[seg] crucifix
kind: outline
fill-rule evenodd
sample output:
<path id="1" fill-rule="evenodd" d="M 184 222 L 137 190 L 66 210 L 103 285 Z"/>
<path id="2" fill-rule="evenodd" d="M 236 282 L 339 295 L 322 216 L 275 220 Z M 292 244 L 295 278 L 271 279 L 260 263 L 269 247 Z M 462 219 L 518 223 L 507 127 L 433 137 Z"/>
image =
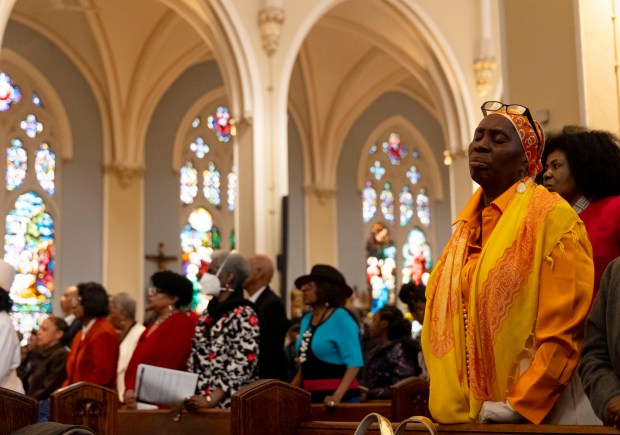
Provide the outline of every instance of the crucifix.
<path id="1" fill-rule="evenodd" d="M 145 258 L 146 260 L 157 262 L 159 271 L 165 271 L 168 262 L 176 260 L 178 258 L 175 256 L 166 256 L 164 252 L 164 243 L 160 242 L 158 246 L 158 255 L 146 255 Z"/>

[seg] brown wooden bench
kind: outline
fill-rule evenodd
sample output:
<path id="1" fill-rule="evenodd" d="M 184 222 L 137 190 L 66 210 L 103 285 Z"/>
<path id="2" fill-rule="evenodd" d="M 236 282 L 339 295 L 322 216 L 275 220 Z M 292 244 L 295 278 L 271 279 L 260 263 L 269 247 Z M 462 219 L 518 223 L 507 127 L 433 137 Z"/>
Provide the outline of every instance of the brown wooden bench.
<path id="1" fill-rule="evenodd" d="M 232 398 L 231 435 L 268 435 L 272 434 L 301 435 L 352 435 L 359 424 L 359 420 L 348 422 L 313 420 L 309 393 L 278 381 L 258 381 L 239 390 Z M 475 434 L 494 435 L 516 435 L 525 433 L 566 435 L 581 434 L 593 435 L 602 434 L 620 434 L 620 432 L 612 428 L 601 426 L 539 425 L 527 424 L 493 425 L 460 424 L 462 425 L 437 425 L 438 433 L 449 435 L 471 435 Z M 410 424 L 405 433 L 428 433 L 424 426 Z M 367 433 L 372 434 L 379 434 L 375 423 Z M 393 419 L 394 427 L 401 419 Z M 414 388 L 422 388 L 423 384 L 418 384 Z"/>
<path id="2" fill-rule="evenodd" d="M 189 413 L 182 413 L 179 420 L 175 422 L 175 416 L 179 413 L 168 410 L 161 410 L 143 411 L 120 409 L 117 414 L 118 430 L 118 435 L 151 435 L 202 434 L 229 435 L 231 430 L 231 412 L 227 409 L 210 409 Z"/>
<path id="3" fill-rule="evenodd" d="M 92 429 L 99 435 L 117 435 L 117 410 L 119 406 L 117 391 L 97 385 L 85 382 L 79 382 L 56 391 L 50 397 L 50 421 L 68 424 L 86 426 Z"/>
<path id="4" fill-rule="evenodd" d="M 0 435 L 8 435 L 17 430 L 26 426 L 36 423 L 38 420 L 38 404 L 37 400 L 22 394 L 0 387 Z"/>

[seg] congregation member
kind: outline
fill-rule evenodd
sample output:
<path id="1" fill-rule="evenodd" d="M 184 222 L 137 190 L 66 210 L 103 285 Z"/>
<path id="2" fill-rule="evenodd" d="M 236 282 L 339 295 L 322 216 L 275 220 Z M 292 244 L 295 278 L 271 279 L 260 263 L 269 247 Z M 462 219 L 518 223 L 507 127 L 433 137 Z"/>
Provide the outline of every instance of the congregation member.
<path id="1" fill-rule="evenodd" d="M 259 344 L 260 328 L 257 313 L 252 303 L 243 298 L 243 284 L 250 273 L 247 260 L 235 251 L 216 250 L 211 254 L 212 260 L 200 281 L 203 293 L 213 297 L 196 326 L 189 363 L 189 371 L 198 374 L 196 394 L 187 399 L 184 404 L 190 410 L 209 408 L 230 408 L 232 395 L 241 387 L 258 379 L 260 352 Z"/>
<path id="2" fill-rule="evenodd" d="M 147 309 L 155 313 L 156 319 L 142 333 L 129 362 L 125 374 L 125 391 L 122 399 L 128 408 L 137 408 L 137 403 L 135 390 L 138 364 L 145 364 L 170 369 L 186 371 L 188 358 L 190 354 L 191 344 L 197 317 L 193 312 L 189 312 L 188 307 L 192 301 L 193 293 L 193 286 L 191 281 L 180 274 L 170 271 L 160 271 L 153 274 L 150 279 L 152 285 L 148 290 Z"/>
<path id="3" fill-rule="evenodd" d="M 545 168 L 542 174 L 543 185 L 550 191 L 558 193 L 575 209 L 584 223 L 592 246 L 595 275 L 593 297 L 595 297 L 599 287 L 602 274 L 608 264 L 620 254 L 620 142 L 617 137 L 607 131 L 590 130 L 569 126 L 560 133 L 549 137 L 541 160 Z"/>
<path id="4" fill-rule="evenodd" d="M 409 282 L 402 285 L 398 295 L 399 299 L 405 304 L 406 304 L 412 319 L 412 328 L 411 333 L 413 338 L 418 340 L 422 329 L 426 304 L 426 298 L 425 293 L 426 287 L 423 283 L 416 284 L 412 282 Z"/>
<path id="5" fill-rule="evenodd" d="M 136 301 L 125 292 L 111 295 L 110 299 L 108 320 L 113 324 L 119 334 L 120 345 L 119 354 L 119 358 L 117 366 L 117 389 L 120 401 L 123 402 L 125 387 L 125 383 L 124 379 L 126 370 L 141 335 L 145 329 L 144 325 L 137 323 L 135 318 L 136 312 Z"/>
<path id="6" fill-rule="evenodd" d="M 296 279 L 295 284 L 302 292 L 303 302 L 313 309 L 301 318 L 299 336 L 297 342 L 297 350 L 300 369 L 291 383 L 310 392 L 312 403 L 322 403 L 327 407 L 333 407 L 343 402 L 360 402 L 361 398 L 357 376 L 363 364 L 359 327 L 353 315 L 343 308 L 346 301 L 352 294 L 352 290 L 341 273 L 335 268 L 329 265 L 317 264 L 312 267 L 311 272 Z"/>
<path id="7" fill-rule="evenodd" d="M 62 385 L 66 378 L 66 365 L 68 353 L 66 338 L 69 328 L 64 319 L 50 314 L 41 324 L 35 336 L 37 348 L 33 355 L 32 363 L 25 374 L 27 389 L 25 394 L 38 400 L 39 421 L 43 422 L 49 420 L 50 411 L 49 396 Z"/>
<path id="8" fill-rule="evenodd" d="M 78 295 L 73 300 L 75 317 L 81 322 L 82 326 L 73 339 L 67 361 L 67 378 L 62 386 L 67 386 L 82 381 L 95 383 L 112 389 L 116 389 L 116 371 L 119 352 L 119 340 L 115 328 L 107 319 L 109 312 L 109 304 L 108 295 L 105 289 L 101 284 L 93 282 L 77 284 Z"/>
<path id="9" fill-rule="evenodd" d="M 76 317 L 74 310 L 74 301 L 78 295 L 78 291 L 77 286 L 71 285 L 66 288 L 60 299 L 60 307 L 63 312 L 65 321 L 69 327 L 66 338 L 68 343 L 72 343 L 73 338 L 82 327 L 81 322 Z"/>
<path id="10" fill-rule="evenodd" d="M 24 393 L 24 389 L 22 383 L 17 374 L 17 369 L 21 362 L 20 342 L 18 335 L 9 316 L 13 303 L 8 291 L 12 285 L 15 271 L 13 267 L 3 260 L 0 260 L 0 387 L 12 390 L 17 392 Z"/>
<path id="11" fill-rule="evenodd" d="M 421 350 L 419 344 L 411 338 L 411 322 L 407 320 L 399 309 L 392 305 L 386 305 L 375 313 L 369 326 L 369 334 L 375 345 L 370 349 L 365 357 L 363 375 L 360 384 L 366 389 L 365 400 L 383 400 L 391 398 L 390 386 L 407 377 L 417 376 L 422 372 L 418 362 L 418 354 Z"/>
<path id="12" fill-rule="evenodd" d="M 284 351 L 284 343 L 289 324 L 284 305 L 280 297 L 273 292 L 269 285 L 274 273 L 274 267 L 270 258 L 264 255 L 252 255 L 248 260 L 250 270 L 249 274 L 243 286 L 249 295 L 248 300 L 256 305 L 258 313 L 260 328 L 260 345 L 259 378 L 264 379 L 276 379 L 288 381 L 286 362 Z"/>
<path id="13" fill-rule="evenodd" d="M 422 343 L 430 380 L 429 408 L 434 419 L 440 423 L 511 423 L 515 422 L 585 424 L 598 422 L 589 406 L 576 372 L 586 318 L 591 301 L 594 276 L 591 248 L 584 224 L 566 201 L 532 181 L 542 168 L 541 158 L 544 147 L 544 132 L 525 106 L 489 101 L 482 105 L 483 118 L 475 130 L 469 149 L 470 176 L 479 186 L 455 221 L 455 229 L 427 283 L 427 301 Z"/>
<path id="14" fill-rule="evenodd" d="M 579 364 L 579 372 L 583 381 L 584 388 L 597 415 L 605 424 L 620 429 L 620 315 L 620 257 L 616 257 L 608 266 L 603 274 L 599 291 L 596 297 L 587 321 L 582 358 Z"/>

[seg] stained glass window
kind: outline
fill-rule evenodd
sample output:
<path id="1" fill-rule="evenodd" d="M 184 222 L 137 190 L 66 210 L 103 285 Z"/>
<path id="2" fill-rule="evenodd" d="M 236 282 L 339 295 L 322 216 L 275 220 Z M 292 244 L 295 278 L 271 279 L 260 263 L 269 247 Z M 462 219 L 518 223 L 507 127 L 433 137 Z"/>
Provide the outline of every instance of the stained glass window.
<path id="1" fill-rule="evenodd" d="M 382 223 L 377 223 L 373 225 L 366 247 L 367 253 L 367 262 L 366 273 L 367 281 L 371 287 L 372 297 L 370 311 L 374 313 L 386 304 L 395 302 L 396 265 L 395 261 L 396 255 L 396 249 L 393 242 L 388 228 Z"/>
<path id="2" fill-rule="evenodd" d="M 197 194 L 198 190 L 198 178 L 197 171 L 191 161 L 187 161 L 184 166 L 180 170 L 180 199 L 184 204 L 188 204 L 192 203 Z"/>
<path id="3" fill-rule="evenodd" d="M 3 72 L 0 72 L 0 112 L 7 112 L 11 107 L 14 103 L 18 103 L 21 99 L 21 91 L 19 87 L 13 84 L 11 79 L 8 75 Z"/>
<path id="4" fill-rule="evenodd" d="M 48 143 L 42 143 L 36 154 L 35 161 L 35 171 L 37 179 L 42 188 L 50 195 L 54 195 L 55 191 L 55 171 L 56 163 L 55 154 L 50 149 Z"/>
<path id="5" fill-rule="evenodd" d="M 9 212 L 6 218 L 6 232 L 4 240 L 4 259 L 16 269 L 16 276 L 10 291 L 13 302 L 14 322 L 19 330 L 27 337 L 32 329 L 51 311 L 52 297 L 54 286 L 54 219 L 46 210 L 45 204 L 42 198 L 34 192 L 28 192 L 19 196 L 15 202 L 14 209 Z"/>
<path id="6" fill-rule="evenodd" d="M 395 303 L 397 288 L 414 277 L 416 281 L 431 269 L 431 249 L 424 232 L 431 226 L 431 199 L 427 191 L 430 185 L 420 188 L 421 180 L 428 183 L 425 173 L 429 165 L 415 143 L 411 143 L 405 134 L 393 131 L 373 139 L 367 153 L 362 154 L 365 178 L 361 191 L 362 215 L 365 237 L 369 237 L 367 242 L 366 271 L 370 310 L 374 312 L 386 303 Z"/>
<path id="7" fill-rule="evenodd" d="M 394 213 L 394 196 L 390 188 L 390 184 L 386 183 L 383 190 L 380 195 L 381 207 L 382 212 L 384 217 L 389 223 L 393 223 L 395 218 Z"/>
<path id="8" fill-rule="evenodd" d="M 410 230 L 403 248 L 403 261 L 402 280 L 404 284 L 411 281 L 417 285 L 426 281 L 425 277 L 430 269 L 431 265 L 431 251 L 430 246 L 427 242 L 425 232 L 421 229 L 417 227 Z"/>
<path id="9" fill-rule="evenodd" d="M 190 143 L 190 148 L 195 154 L 198 158 L 202 159 L 210 150 L 210 149 L 207 143 L 205 143 L 204 138 L 200 137 L 197 137 L 194 142 Z"/>
<path id="10" fill-rule="evenodd" d="M 181 160 L 186 162 L 180 170 L 180 199 L 182 204 L 192 204 L 193 210 L 187 223 L 186 210 L 180 220 L 181 247 L 183 254 L 183 273 L 194 282 L 194 307 L 197 312 L 202 312 L 208 303 L 208 299 L 200 293 L 199 279 L 206 270 L 213 249 L 233 249 L 235 245 L 234 215 L 238 198 L 238 180 L 234 164 L 233 147 L 227 143 L 235 133 L 235 122 L 222 102 L 211 102 L 193 115 L 190 123 L 185 123 L 181 137 L 183 143 Z"/>
<path id="11" fill-rule="evenodd" d="M 230 114 L 228 108 L 220 106 L 216 110 L 216 114 L 208 117 L 207 122 L 210 128 L 215 132 L 218 139 L 223 142 L 228 142 L 232 136 L 236 135 L 236 126 L 235 121 Z"/>
<path id="12" fill-rule="evenodd" d="M 407 178 L 410 180 L 411 184 L 415 185 L 420 180 L 421 176 L 420 172 L 418 170 L 415 165 L 411 165 L 409 169 L 406 174 Z"/>
<path id="13" fill-rule="evenodd" d="M 34 92 L 32 94 L 32 102 L 35 106 L 40 107 L 42 106 L 42 101 L 38 93 Z"/>
<path id="14" fill-rule="evenodd" d="M 25 132 L 28 137 L 34 138 L 43 131 L 43 123 L 39 122 L 34 114 L 28 114 L 25 120 L 23 120 L 20 124 L 21 129 Z"/>
<path id="15" fill-rule="evenodd" d="M 373 177 L 377 180 L 381 180 L 382 176 L 386 172 L 385 168 L 381 165 L 381 162 L 377 160 L 370 169 L 370 172 L 375 176 Z"/>
<path id="16" fill-rule="evenodd" d="M 209 211 L 199 206 L 190 214 L 186 225 L 184 225 L 181 231 L 180 237 L 182 252 L 181 261 L 182 259 L 183 274 L 191 280 L 197 288 L 199 278 L 205 272 L 208 265 L 211 261 L 211 253 L 216 249 L 220 249 L 220 237 L 219 230 L 213 224 L 213 217 Z M 197 310 L 205 308 L 199 304 L 206 304 L 206 300 L 204 302 L 197 291 L 194 296 L 195 302 L 198 306 Z"/>
<path id="17" fill-rule="evenodd" d="M 377 203 L 377 194 L 370 181 L 366 181 L 366 186 L 363 190 L 362 194 L 363 208 L 363 215 L 364 223 L 367 223 L 375 216 L 377 208 L 376 201 Z"/>
<path id="18" fill-rule="evenodd" d="M 230 173 L 228 175 L 228 184 L 227 195 L 228 211 L 234 211 L 236 206 L 237 192 L 237 184 L 238 180 L 235 171 L 235 167 L 233 166 Z"/>
<path id="19" fill-rule="evenodd" d="M 16 268 L 16 277 L 10 290 L 14 303 L 11 315 L 13 323 L 24 335 L 24 344 L 31 332 L 52 308 L 52 296 L 54 292 L 55 233 L 58 223 L 50 210 L 55 210 L 57 205 L 54 197 L 58 187 L 59 164 L 51 144 L 62 140 L 63 133 L 56 127 L 56 114 L 43 103 L 48 101 L 45 94 L 40 92 L 31 78 L 13 66 L 9 73 L 0 70 L 0 122 L 4 127 L 0 132 L 6 155 L 5 189 L 12 192 L 10 197 L 16 201 L 12 204 L 6 203 L 2 211 L 5 228 L 4 245 L 4 259 Z M 53 143 L 49 135 L 56 131 Z"/>
<path id="20" fill-rule="evenodd" d="M 421 188 L 416 198 L 417 211 L 418 217 L 420 221 L 424 226 L 428 228 L 431 224 L 430 209 L 430 201 L 425 188 Z"/>
<path id="21" fill-rule="evenodd" d="M 26 176 L 27 168 L 27 155 L 26 151 L 23 147 L 21 140 L 15 138 L 11 140 L 11 144 L 7 149 L 7 161 L 6 184 L 7 190 L 11 191 L 21 186 Z"/>
<path id="22" fill-rule="evenodd" d="M 219 207 L 221 202 L 220 201 L 220 173 L 216 168 L 214 162 L 210 162 L 207 169 L 203 173 L 203 182 L 204 186 L 203 191 L 205 197 L 213 206 Z"/>
<path id="23" fill-rule="evenodd" d="M 395 133 L 391 133 L 389 137 L 388 141 L 383 143 L 383 151 L 387 154 L 390 161 L 392 165 L 396 165 L 400 163 L 401 159 L 406 155 L 406 147 L 401 143 L 400 136 Z"/>
<path id="24" fill-rule="evenodd" d="M 399 196 L 400 225 L 404 227 L 409 223 L 414 214 L 413 202 L 413 196 L 410 192 L 408 186 L 404 186 Z"/>

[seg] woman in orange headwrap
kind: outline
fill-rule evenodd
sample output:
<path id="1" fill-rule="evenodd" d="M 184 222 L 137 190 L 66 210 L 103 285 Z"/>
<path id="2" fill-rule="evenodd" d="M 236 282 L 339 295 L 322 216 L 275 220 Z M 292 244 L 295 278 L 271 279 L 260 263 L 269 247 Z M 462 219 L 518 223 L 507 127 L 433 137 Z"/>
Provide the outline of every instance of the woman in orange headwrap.
<path id="1" fill-rule="evenodd" d="M 455 222 L 455 230 L 427 284 L 427 301 L 422 340 L 425 359 L 430 377 L 430 412 L 441 423 L 542 421 L 569 421 L 556 418 L 559 411 L 564 411 L 578 423 L 582 404 L 593 417 L 580 385 L 573 385 L 585 321 L 592 295 L 593 277 L 592 251 L 583 224 L 569 205 L 558 196 L 535 184 L 532 179 L 542 168 L 540 160 L 544 146 L 544 132 L 525 107 L 490 101 L 482 105 L 484 117 L 477 128 L 469 148 L 469 166 L 472 179 L 480 185 Z M 569 403 L 562 398 L 557 410 L 552 409 L 570 383 L 570 393 L 581 392 L 582 401 Z"/>

